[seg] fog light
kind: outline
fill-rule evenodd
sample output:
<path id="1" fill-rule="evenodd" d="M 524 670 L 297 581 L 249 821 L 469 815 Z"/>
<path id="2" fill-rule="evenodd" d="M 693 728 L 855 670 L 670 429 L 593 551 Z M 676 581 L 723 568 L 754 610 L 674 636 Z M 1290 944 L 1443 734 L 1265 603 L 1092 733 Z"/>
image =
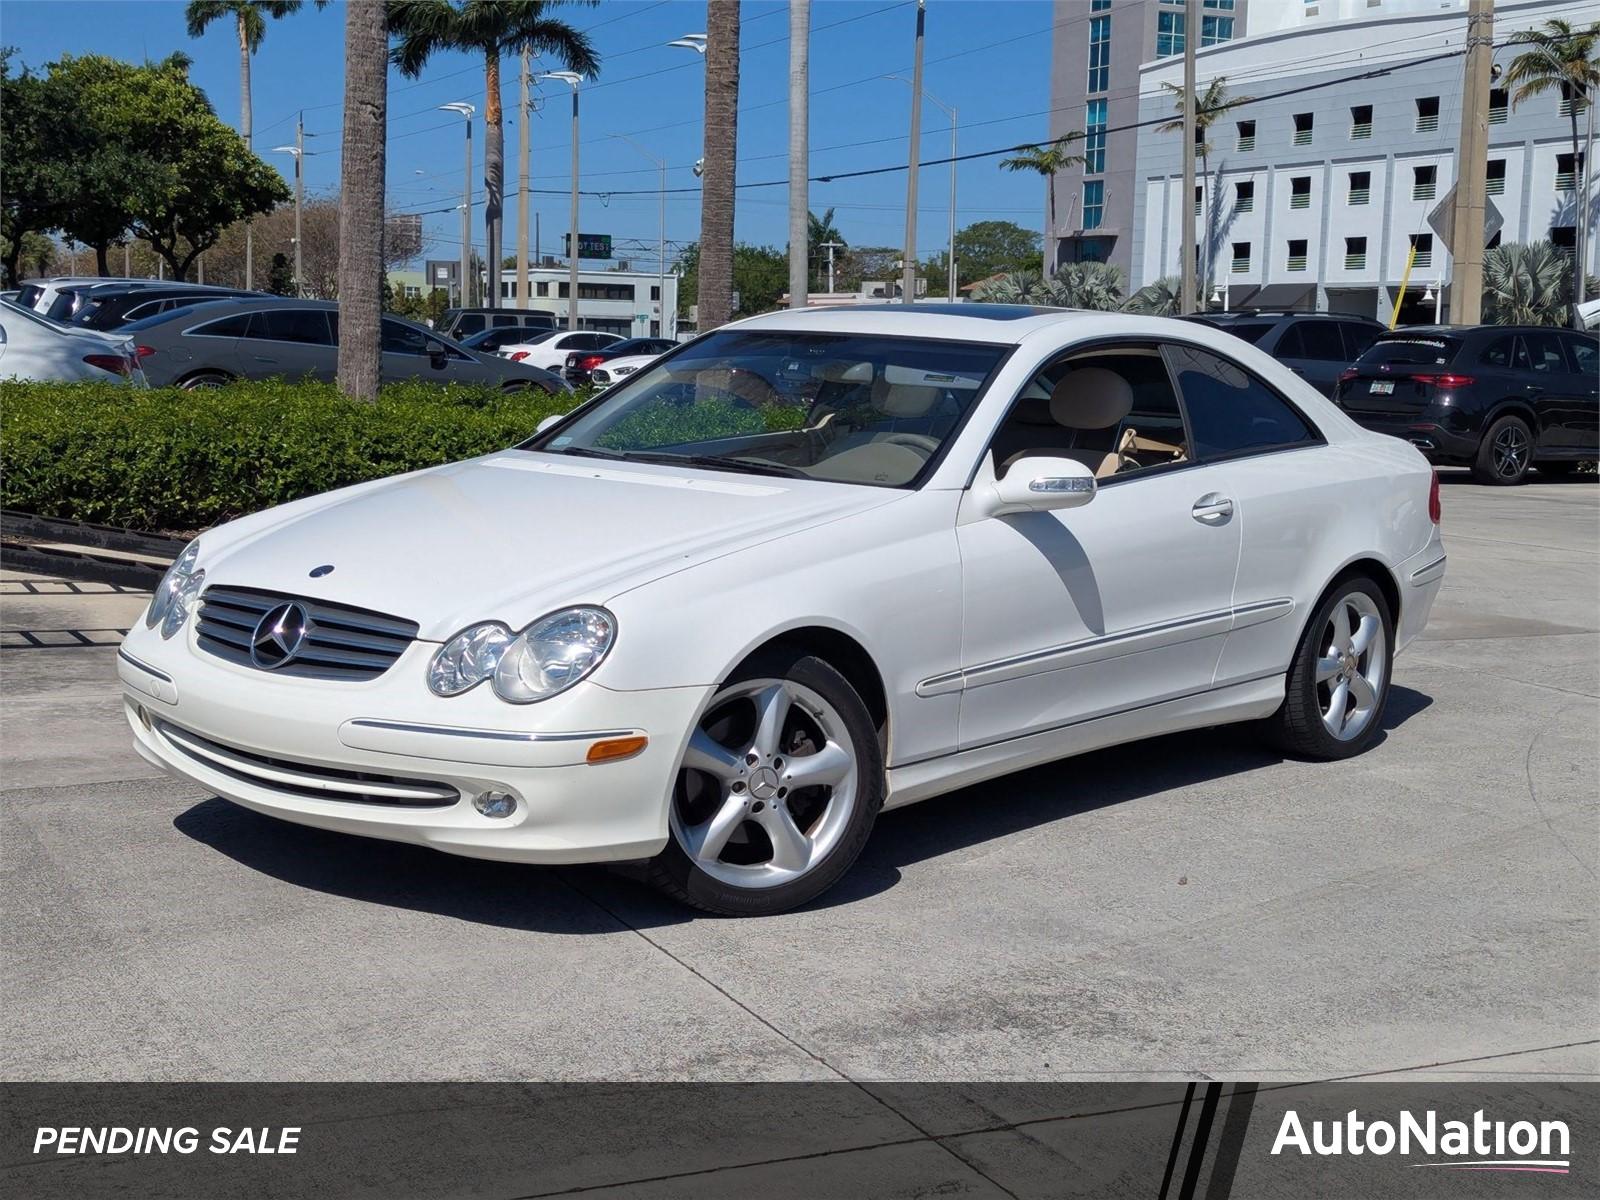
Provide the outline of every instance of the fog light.
<path id="1" fill-rule="evenodd" d="M 473 803 L 475 810 L 486 817 L 498 819 L 509 817 L 516 810 L 516 798 L 509 793 L 491 790 L 481 793 L 474 798 Z"/>

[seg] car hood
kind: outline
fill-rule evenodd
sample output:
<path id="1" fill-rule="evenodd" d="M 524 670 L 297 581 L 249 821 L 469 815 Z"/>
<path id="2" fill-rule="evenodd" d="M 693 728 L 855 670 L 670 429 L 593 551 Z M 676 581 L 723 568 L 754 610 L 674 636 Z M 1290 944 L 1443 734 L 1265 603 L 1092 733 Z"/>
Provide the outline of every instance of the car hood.
<path id="1" fill-rule="evenodd" d="M 802 529 L 881 506 L 906 495 L 899 490 L 509 451 L 364 485 L 263 513 L 201 536 L 201 560 L 209 582 L 270 589 L 379 611 L 419 622 L 421 639 L 439 641 L 478 621 L 499 620 L 515 629 L 567 603 L 601 603 L 654 579 Z M 312 579 L 313 569 L 333 567 Z"/>

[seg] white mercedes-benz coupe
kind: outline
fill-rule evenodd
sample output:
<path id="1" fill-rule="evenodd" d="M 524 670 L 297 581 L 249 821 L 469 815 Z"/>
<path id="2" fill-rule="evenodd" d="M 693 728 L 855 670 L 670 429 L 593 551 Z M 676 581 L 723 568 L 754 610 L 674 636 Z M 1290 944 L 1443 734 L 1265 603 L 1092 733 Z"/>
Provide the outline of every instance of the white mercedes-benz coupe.
<path id="1" fill-rule="evenodd" d="M 234 802 L 290 821 L 480 857 L 540 864 L 647 860 L 650 878 L 679 899 L 715 912 L 764 915 L 810 901 L 850 869 L 881 811 L 1090 749 L 1195 727 L 1254 720 L 1290 754 L 1328 760 L 1360 753 L 1379 736 L 1394 656 L 1423 628 L 1445 570 L 1436 479 L 1416 448 L 1360 428 L 1293 374 L 1246 343 L 1198 324 L 993 304 L 782 311 L 725 326 L 664 356 L 510 450 L 297 501 L 202 533 L 181 555 L 119 652 L 127 715 L 142 755 Z"/>

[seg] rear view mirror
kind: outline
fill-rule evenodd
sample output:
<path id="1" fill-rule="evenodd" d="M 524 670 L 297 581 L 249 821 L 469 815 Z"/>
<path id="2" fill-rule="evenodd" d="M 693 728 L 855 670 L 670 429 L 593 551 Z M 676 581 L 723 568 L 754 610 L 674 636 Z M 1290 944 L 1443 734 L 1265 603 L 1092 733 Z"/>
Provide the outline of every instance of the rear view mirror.
<path id="1" fill-rule="evenodd" d="M 541 420 L 536 427 L 535 434 L 541 434 L 560 422 L 564 418 L 565 414 L 553 414 Z"/>
<path id="2" fill-rule="evenodd" d="M 1013 462 L 1004 477 L 993 483 L 994 503 L 988 515 L 994 516 L 1027 511 L 1048 511 L 1079 507 L 1090 502 L 1096 494 L 1097 482 L 1094 473 L 1084 464 L 1072 459 L 1042 456 L 1027 456 Z"/>

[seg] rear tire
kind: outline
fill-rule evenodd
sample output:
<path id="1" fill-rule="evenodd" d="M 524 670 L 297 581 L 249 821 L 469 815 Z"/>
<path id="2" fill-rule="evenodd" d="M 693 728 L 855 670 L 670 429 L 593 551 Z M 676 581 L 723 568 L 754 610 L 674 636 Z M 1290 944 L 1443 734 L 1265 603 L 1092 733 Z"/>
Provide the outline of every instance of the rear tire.
<path id="1" fill-rule="evenodd" d="M 1494 421 L 1485 432 L 1472 466 L 1472 476 L 1477 483 L 1493 486 L 1514 486 L 1524 483 L 1531 464 L 1534 440 L 1530 427 L 1523 418 L 1513 415 L 1505 415 Z"/>
<path id="2" fill-rule="evenodd" d="M 722 684 L 697 725 L 674 781 L 667 847 L 649 865 L 649 881 L 683 903 L 722 915 L 753 916 L 779 913 L 808 902 L 836 883 L 852 866 L 869 837 L 884 797 L 885 777 L 881 746 L 868 710 L 848 681 L 828 663 L 801 650 L 780 647 L 757 653 Z"/>
<path id="3" fill-rule="evenodd" d="M 1277 713 L 1267 720 L 1268 734 L 1278 747 L 1291 756 L 1315 760 L 1335 760 L 1351 757 L 1367 750 L 1379 733 L 1392 673 L 1393 619 L 1380 585 L 1360 574 L 1339 580 L 1315 611 L 1305 629 L 1286 678 L 1285 700 Z"/>
<path id="4" fill-rule="evenodd" d="M 189 391 L 218 389 L 232 382 L 232 377 L 222 372 L 204 371 L 190 376 L 181 381 L 177 386 L 182 390 Z"/>

